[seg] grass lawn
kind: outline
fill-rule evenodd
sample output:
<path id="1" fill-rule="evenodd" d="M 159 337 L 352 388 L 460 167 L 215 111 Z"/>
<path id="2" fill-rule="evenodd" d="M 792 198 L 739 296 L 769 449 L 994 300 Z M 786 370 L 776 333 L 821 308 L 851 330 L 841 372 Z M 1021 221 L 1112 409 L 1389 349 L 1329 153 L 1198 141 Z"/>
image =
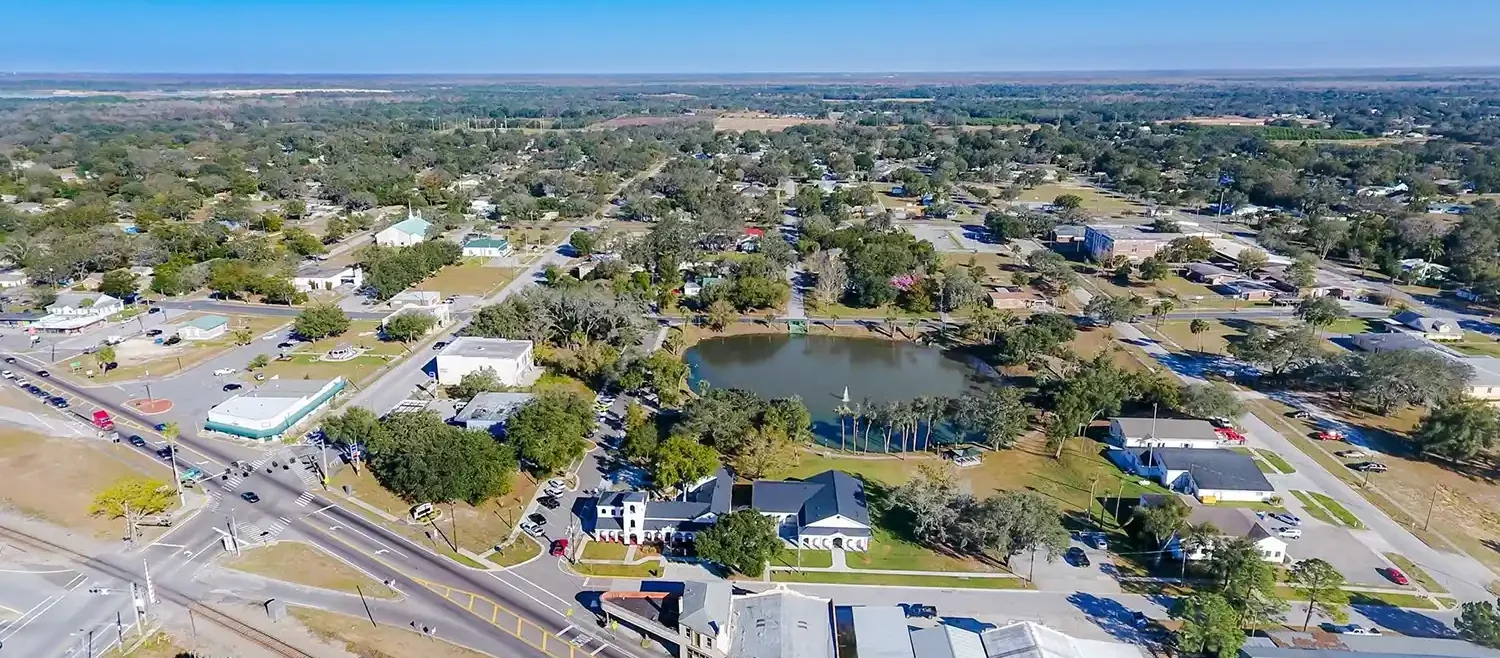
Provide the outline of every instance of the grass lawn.
<path id="1" fill-rule="evenodd" d="M 1332 334 L 1354 334 L 1363 333 L 1371 331 L 1371 324 L 1367 319 L 1361 318 L 1344 318 L 1334 322 L 1330 325 L 1319 329 L 1320 333 L 1325 335 Z"/>
<path id="2" fill-rule="evenodd" d="M 1292 490 L 1292 494 L 1296 497 L 1303 506 L 1306 513 L 1315 518 L 1331 525 L 1340 525 L 1340 523 L 1330 514 L 1320 506 L 1305 492 L 1298 490 Z"/>
<path id="3" fill-rule="evenodd" d="M 1352 605 L 1363 606 L 1388 606 L 1408 608 L 1434 610 L 1439 608 L 1424 596 L 1413 594 L 1384 593 L 1357 591 L 1348 591 Z M 1291 585 L 1277 585 L 1276 594 L 1287 601 L 1304 601 L 1308 599 L 1298 592 Z"/>
<path id="4" fill-rule="evenodd" d="M 805 572 L 778 571 L 771 574 L 771 580 L 778 582 L 792 582 L 837 584 L 901 586 L 908 587 L 994 589 L 1033 589 L 1023 578 L 968 578 L 960 576 L 918 576 L 864 573 L 809 571 Z"/>
<path id="5" fill-rule="evenodd" d="M 1424 570 L 1409 559 L 1398 553 L 1388 552 L 1383 554 L 1406 575 L 1417 582 L 1426 590 L 1433 593 L 1446 593 L 1449 591 L 1438 583 Z"/>
<path id="6" fill-rule="evenodd" d="M 1267 462 L 1282 474 L 1291 474 L 1296 472 L 1295 468 L 1290 465 L 1286 460 L 1276 453 L 1268 450 L 1261 449 L 1256 451 L 1259 457 Z"/>
<path id="7" fill-rule="evenodd" d="M 1321 506 L 1340 521 L 1343 525 L 1360 530 L 1366 526 L 1342 505 L 1327 495 L 1319 492 L 1306 492 Z"/>
<path id="8" fill-rule="evenodd" d="M 380 322 L 375 320 L 357 320 L 351 322 L 349 328 L 341 335 L 328 337 L 309 343 L 301 343 L 292 348 L 292 353 L 298 355 L 321 356 L 340 346 L 349 345 L 366 350 L 365 355 L 390 356 L 398 356 L 406 353 L 408 347 L 397 341 L 384 341 L 379 338 Z"/>
<path id="9" fill-rule="evenodd" d="M 1267 502 L 1251 501 L 1227 501 L 1223 502 L 1212 503 L 1212 507 L 1238 508 L 1275 513 L 1286 512 L 1286 507 L 1279 505 L 1275 505 Z"/>
<path id="10" fill-rule="evenodd" d="M 985 279 L 980 282 L 995 285 L 1010 285 L 1012 281 L 1011 273 L 1005 267 L 1017 265 L 1018 261 L 1008 254 L 981 252 L 972 254 L 960 253 L 948 253 L 943 255 L 943 262 L 947 265 L 954 265 L 968 267 L 971 262 L 977 267 L 981 268 Z"/>
<path id="11" fill-rule="evenodd" d="M 780 548 L 771 561 L 771 565 L 798 568 L 826 568 L 832 566 L 832 552 L 827 550 L 803 549 L 799 551 L 795 549 Z"/>
<path id="12" fill-rule="evenodd" d="M 223 561 L 225 567 L 274 579 L 307 586 L 350 593 L 362 591 L 364 595 L 380 598 L 397 598 L 396 592 L 319 548 L 298 542 L 283 541 L 267 546 L 245 550 L 238 556 L 230 555 Z"/>
<path id="13" fill-rule="evenodd" d="M 349 654 L 371 658 L 390 656 L 422 656 L 426 658 L 490 658 L 484 654 L 424 635 L 405 626 L 373 626 L 363 617 L 349 616 L 311 608 L 291 607 L 289 611 L 311 634 L 331 644 L 342 646 Z"/>
<path id="14" fill-rule="evenodd" d="M 89 510 L 96 495 L 120 479 L 146 477 L 168 484 L 171 479 L 171 472 L 153 460 L 120 444 L 70 437 L 51 437 L 4 426 L 0 431 L 0 501 L 23 515 L 58 525 L 94 537 L 125 537 L 125 521 L 90 515 Z M 161 532 L 161 528 L 147 527 L 142 530 L 147 541 Z M 49 422 L 60 424 L 67 421 L 49 419 Z M 6 391 L 5 395 L 8 399 L 14 392 Z"/>
<path id="15" fill-rule="evenodd" d="M 591 576 L 642 579 L 659 577 L 661 568 L 658 563 L 652 562 L 639 565 L 622 565 L 582 563 L 572 565 L 572 569 L 580 574 Z"/>
<path id="16" fill-rule="evenodd" d="M 1446 343 L 1453 348 L 1470 356 L 1493 357 L 1500 357 L 1500 343 L 1492 340 L 1476 340 L 1470 339 L 1465 341 Z"/>
<path id="17" fill-rule="evenodd" d="M 580 559 L 612 560 L 623 561 L 626 557 L 629 546 L 625 544 L 612 542 L 589 541 L 585 545 Z"/>
<path id="18" fill-rule="evenodd" d="M 483 265 L 483 259 L 470 259 L 461 263 L 448 266 L 415 286 L 421 290 L 435 290 L 444 295 L 463 295 L 486 296 L 494 292 L 512 280 L 516 274 L 516 270 L 512 268 L 496 267 L 487 267 Z"/>
<path id="19" fill-rule="evenodd" d="M 342 376 L 348 381 L 359 383 L 386 365 L 388 361 L 379 357 L 362 355 L 346 361 L 337 362 L 323 361 L 311 354 L 289 356 L 290 358 L 273 360 L 264 368 L 259 371 L 269 377 L 279 377 L 283 379 L 311 379 L 324 380 Z"/>
<path id="20" fill-rule="evenodd" d="M 1016 201 L 1031 202 L 1052 203 L 1059 195 L 1072 194 L 1082 198 L 1081 209 L 1107 215 L 1138 214 L 1146 209 L 1136 201 L 1109 195 L 1096 188 L 1069 184 L 1047 183 L 1031 189 L 1022 190 Z"/>
<path id="21" fill-rule="evenodd" d="M 502 567 L 511 566 L 527 561 L 541 553 L 541 547 L 537 544 L 524 538 L 517 538 L 517 540 L 505 546 L 499 551 L 487 557 L 487 561 Z"/>
<path id="22" fill-rule="evenodd" d="M 484 553 L 504 541 L 519 518 L 523 505 L 531 499 L 537 485 L 528 475 L 521 473 L 512 478 L 512 491 L 475 507 L 460 502 L 451 507 L 441 506 L 442 517 L 435 524 L 439 532 L 434 533 L 437 546 L 451 556 L 444 539 L 454 534 L 454 515 L 456 519 L 458 545 L 476 553 Z M 335 493 L 341 493 L 343 485 L 351 486 L 356 497 L 394 516 L 406 518 L 412 505 L 381 486 L 366 468 L 356 475 L 352 469 L 346 468 L 339 471 L 332 479 Z M 397 528 L 416 538 L 418 542 L 431 547 L 432 543 L 419 531 L 403 525 Z M 398 525 L 386 522 L 388 528 Z"/>

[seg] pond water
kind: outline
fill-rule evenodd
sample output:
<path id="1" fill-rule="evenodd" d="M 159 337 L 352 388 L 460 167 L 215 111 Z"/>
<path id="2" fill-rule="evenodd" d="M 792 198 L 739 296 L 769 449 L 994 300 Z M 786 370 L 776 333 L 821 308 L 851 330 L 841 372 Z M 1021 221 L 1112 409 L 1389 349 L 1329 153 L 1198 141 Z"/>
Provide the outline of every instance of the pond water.
<path id="1" fill-rule="evenodd" d="M 960 396 L 980 394 L 988 384 L 972 366 L 935 348 L 907 342 L 829 336 L 745 335 L 704 340 L 688 350 L 683 358 L 689 367 L 689 383 L 697 390 L 700 381 L 707 381 L 712 388 L 735 388 L 751 391 L 765 398 L 800 396 L 812 416 L 812 430 L 820 443 L 833 447 L 841 445 L 840 419 L 835 410 L 840 406 L 846 387 L 851 405 L 867 400 L 876 404 L 925 396 Z M 933 442 L 953 441 L 953 432 L 942 427 L 933 433 Z M 877 435 L 884 432 L 879 424 L 870 433 L 874 452 L 883 450 Z M 852 431 L 849 419 L 844 419 L 845 433 Z M 844 447 L 855 448 L 847 436 Z M 865 449 L 861 438 L 858 448 Z"/>

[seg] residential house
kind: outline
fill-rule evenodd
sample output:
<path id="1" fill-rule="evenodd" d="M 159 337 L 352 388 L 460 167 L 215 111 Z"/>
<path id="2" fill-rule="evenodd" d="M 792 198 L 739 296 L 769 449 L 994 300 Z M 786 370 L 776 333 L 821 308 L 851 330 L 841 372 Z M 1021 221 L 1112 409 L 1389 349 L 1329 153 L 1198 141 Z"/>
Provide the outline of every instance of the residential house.
<path id="1" fill-rule="evenodd" d="M 426 306 L 416 305 L 402 306 L 381 319 L 381 328 L 386 327 L 390 322 L 404 314 L 425 314 L 434 320 L 433 326 L 423 335 L 428 335 L 449 325 L 452 320 L 452 306 L 443 302 Z"/>
<path id="2" fill-rule="evenodd" d="M 1193 419 L 1164 419 L 1117 417 L 1110 420 L 1109 443 L 1119 448 L 1136 448 L 1167 447 L 1205 449 L 1217 448 L 1222 438 L 1208 421 Z"/>
<path id="3" fill-rule="evenodd" d="M 1351 336 L 1351 342 L 1357 347 L 1363 350 L 1372 352 L 1389 351 L 1407 349 L 1419 349 L 1431 346 L 1431 343 L 1419 334 L 1399 333 L 1361 333 Z"/>
<path id="4" fill-rule="evenodd" d="M 1225 501 L 1232 502 L 1261 502 L 1275 496 L 1276 492 L 1250 455 L 1221 448 L 1202 449 L 1196 448 L 1149 448 L 1142 450 L 1115 451 L 1110 457 L 1138 475 L 1154 478 L 1170 489 L 1192 495 L 1206 503 Z"/>
<path id="5" fill-rule="evenodd" d="M 106 317 L 123 311 L 123 302 L 103 293 L 64 293 L 59 295 L 52 305 L 48 306 L 47 311 L 52 315 L 67 317 L 96 317 L 102 319 Z"/>
<path id="6" fill-rule="evenodd" d="M 498 258 L 510 256 L 513 251 L 507 239 L 496 237 L 483 237 L 465 241 L 461 248 L 463 257 L 492 258 Z"/>
<path id="7" fill-rule="evenodd" d="M 1300 286 L 1292 280 L 1285 268 L 1267 269 L 1266 279 L 1270 281 L 1278 288 L 1302 298 L 1311 298 L 1327 296 L 1347 300 L 1356 300 L 1362 298 L 1369 289 L 1350 278 L 1322 269 L 1315 270 L 1314 281 L 1311 285 Z"/>
<path id="8" fill-rule="evenodd" d="M 1026 310 L 1047 308 L 1051 305 L 1044 299 L 1032 293 L 1024 291 L 1019 288 L 1001 288 L 989 292 L 988 296 L 992 307 L 998 310 Z"/>
<path id="9" fill-rule="evenodd" d="M 194 341 L 210 340 L 221 337 L 227 333 L 229 328 L 229 321 L 227 317 L 219 315 L 204 315 L 185 322 L 177 328 L 176 334 L 180 339 Z"/>
<path id="10" fill-rule="evenodd" d="M 534 397 L 531 393 L 484 392 L 476 395 L 453 417 L 451 422 L 467 429 L 497 433 L 497 429 L 502 430 L 509 417 L 517 410 L 529 402 Z"/>
<path id="11" fill-rule="evenodd" d="M 1241 274 L 1210 263 L 1191 263 L 1184 268 L 1186 279 L 1212 286 L 1216 286 L 1243 278 Z"/>
<path id="12" fill-rule="evenodd" d="M 349 286 L 357 289 L 363 286 L 364 278 L 362 269 L 357 266 L 348 266 L 319 263 L 308 263 L 299 267 L 293 278 L 294 289 L 303 292 L 323 290 L 333 290 L 340 287 Z"/>
<path id="13" fill-rule="evenodd" d="M 736 593 L 728 582 L 692 582 L 672 583 L 655 581 L 642 583 L 640 590 L 617 590 L 604 592 L 598 597 L 601 614 L 609 621 L 627 625 L 666 644 L 679 647 L 679 658 L 836 658 L 834 629 L 832 600 L 800 593 L 780 585 L 761 593 Z"/>
<path id="14" fill-rule="evenodd" d="M 464 376 L 482 369 L 491 369 L 501 385 L 518 387 L 535 368 L 532 341 L 473 337 L 460 337 L 453 340 L 439 352 L 436 358 L 437 379 L 441 385 L 450 386 L 458 384 Z"/>
<path id="15" fill-rule="evenodd" d="M 1266 562 L 1280 564 L 1287 559 L 1287 543 L 1276 536 L 1252 510 L 1238 507 L 1223 507 L 1200 504 L 1189 499 L 1187 503 L 1190 509 L 1186 522 L 1191 525 L 1212 524 L 1220 533 L 1219 538 L 1247 538 L 1253 542 Z M 1210 541 L 1203 546 L 1194 546 L 1189 550 L 1175 533 L 1166 543 L 1165 550 L 1179 560 L 1196 561 L 1211 558 L 1214 542 Z M 1140 505 L 1147 507 L 1163 504 L 1168 495 L 1147 494 L 1140 497 Z"/>
<path id="16" fill-rule="evenodd" d="M 1209 243 L 1219 257 L 1234 263 L 1239 263 L 1240 257 L 1245 251 L 1253 249 L 1266 254 L 1266 266 L 1286 267 L 1292 263 L 1292 259 L 1266 251 L 1258 246 L 1232 239 L 1220 237 L 1209 238 Z"/>
<path id="17" fill-rule="evenodd" d="M 1401 326 L 1400 330 L 1404 333 L 1416 334 L 1428 340 L 1437 341 L 1461 341 L 1464 336 L 1464 332 L 1459 323 L 1458 319 L 1454 317 L 1438 317 L 1428 316 L 1415 311 L 1407 310 L 1396 314 L 1390 319 Z"/>
<path id="18" fill-rule="evenodd" d="M 1237 279 L 1215 287 L 1215 290 L 1227 297 L 1253 302 L 1270 300 L 1283 293 L 1277 288 L 1264 282 L 1251 279 Z"/>
<path id="19" fill-rule="evenodd" d="M 376 233 L 374 237 L 376 244 L 384 246 L 403 247 L 410 246 L 424 241 L 432 225 L 418 215 L 409 215 L 407 219 L 396 223 Z"/>

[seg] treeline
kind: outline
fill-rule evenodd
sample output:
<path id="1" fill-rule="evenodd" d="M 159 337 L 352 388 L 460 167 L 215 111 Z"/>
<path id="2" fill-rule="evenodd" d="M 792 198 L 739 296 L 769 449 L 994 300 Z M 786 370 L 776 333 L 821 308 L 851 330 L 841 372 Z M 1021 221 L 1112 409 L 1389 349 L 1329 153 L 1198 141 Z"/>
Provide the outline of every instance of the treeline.
<path id="1" fill-rule="evenodd" d="M 450 241 L 441 239 L 423 241 L 411 246 L 395 248 L 372 245 L 364 249 L 360 255 L 360 265 L 365 271 L 365 285 L 377 300 L 384 301 L 405 290 L 435 273 L 441 268 L 458 262 L 462 255 L 462 247 Z"/>
<path id="2" fill-rule="evenodd" d="M 1256 129 L 1265 139 L 1278 140 L 1340 140 L 1363 139 L 1370 137 L 1360 132 L 1328 128 L 1268 126 Z"/>

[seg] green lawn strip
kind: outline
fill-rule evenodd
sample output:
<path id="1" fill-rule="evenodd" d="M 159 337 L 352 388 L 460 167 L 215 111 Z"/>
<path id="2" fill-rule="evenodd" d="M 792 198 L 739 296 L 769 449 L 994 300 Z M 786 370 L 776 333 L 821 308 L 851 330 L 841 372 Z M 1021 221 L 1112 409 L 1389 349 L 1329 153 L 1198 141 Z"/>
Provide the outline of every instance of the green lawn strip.
<path id="1" fill-rule="evenodd" d="M 771 560 L 771 566 L 799 568 L 826 568 L 832 566 L 832 552 L 827 550 L 813 550 L 805 549 L 801 550 L 781 548 Z"/>
<path id="2" fill-rule="evenodd" d="M 884 528 L 876 526 L 869 551 L 859 553 L 846 553 L 846 563 L 852 569 L 929 571 L 943 572 L 1001 571 L 997 568 L 991 568 L 975 561 L 943 555 L 929 548 L 903 540 Z"/>
<path id="3" fill-rule="evenodd" d="M 787 571 L 772 572 L 772 580 L 779 582 L 825 583 L 830 584 L 873 585 L 944 588 L 1003 589 L 1033 589 L 1023 578 L 973 578 L 958 576 L 924 576 L 818 571 L 795 572 Z"/>
<path id="4" fill-rule="evenodd" d="M 1355 529 L 1363 529 L 1365 526 L 1361 521 L 1338 502 L 1325 494 L 1318 492 L 1306 492 L 1312 497 L 1325 509 L 1331 514 L 1340 520 L 1342 524 Z"/>
<path id="5" fill-rule="evenodd" d="M 1437 600 L 1439 605 L 1445 608 L 1451 608 L 1455 607 L 1459 604 L 1456 599 L 1444 597 L 1438 597 Z"/>
<path id="6" fill-rule="evenodd" d="M 1421 584 L 1423 588 L 1430 592 L 1439 594 L 1448 593 L 1448 590 L 1434 580 L 1430 575 L 1404 555 L 1392 552 L 1387 552 L 1383 554 L 1404 573 Z"/>
<path id="7" fill-rule="evenodd" d="M 1405 608 L 1435 610 L 1439 607 L 1426 597 L 1415 594 L 1408 594 L 1354 591 L 1350 590 L 1348 594 L 1352 605 L 1375 606 L 1387 606 Z M 1306 597 L 1299 593 L 1291 585 L 1277 585 L 1276 594 L 1283 599 L 1289 601 L 1305 601 Z"/>
<path id="8" fill-rule="evenodd" d="M 658 577 L 660 573 L 658 563 L 653 562 L 639 565 L 625 565 L 582 563 L 573 565 L 572 569 L 578 573 L 590 576 L 630 578 L 651 578 Z"/>
<path id="9" fill-rule="evenodd" d="M 612 560 L 619 561 L 625 560 L 629 545 L 621 543 L 593 541 L 589 541 L 585 545 L 580 559 Z"/>
<path id="10" fill-rule="evenodd" d="M 501 550 L 488 556 L 486 560 L 498 566 L 505 567 L 522 563 L 538 555 L 541 549 L 536 543 L 523 538 L 518 538 L 517 540 L 506 546 Z"/>
<path id="11" fill-rule="evenodd" d="M 1284 458 L 1274 452 L 1263 450 L 1258 450 L 1257 453 L 1259 457 L 1269 463 L 1278 471 L 1283 474 L 1291 474 L 1296 472 L 1295 468 L 1288 463 Z"/>
<path id="12" fill-rule="evenodd" d="M 1300 501 L 1303 506 L 1306 513 L 1315 518 L 1331 525 L 1340 525 L 1329 513 L 1320 506 L 1305 492 L 1297 490 L 1292 490 L 1292 494 Z"/>

